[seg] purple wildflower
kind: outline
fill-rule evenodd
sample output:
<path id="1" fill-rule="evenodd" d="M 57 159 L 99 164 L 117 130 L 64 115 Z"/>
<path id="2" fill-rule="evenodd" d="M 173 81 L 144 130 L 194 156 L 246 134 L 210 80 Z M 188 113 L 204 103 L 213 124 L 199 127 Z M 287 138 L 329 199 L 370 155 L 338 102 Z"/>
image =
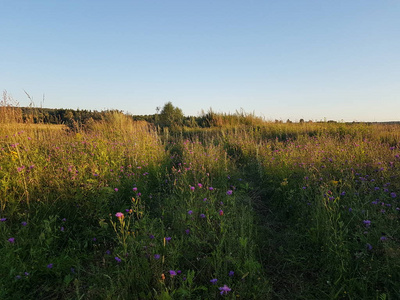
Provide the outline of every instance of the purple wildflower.
<path id="1" fill-rule="evenodd" d="M 395 192 L 393 192 L 389 195 L 393 198 L 397 198 L 395 197 L 397 196 Z"/>
<path id="2" fill-rule="evenodd" d="M 193 211 L 191 210 L 189 210 L 188 213 L 190 215 L 192 215 Z"/>
<path id="3" fill-rule="evenodd" d="M 233 277 L 234 275 L 234 271 L 230 271 L 228 275 L 230 276 L 228 277 Z"/>
<path id="4" fill-rule="evenodd" d="M 209 187 L 209 190 L 212 191 L 215 189 L 213 187 Z"/>
<path id="5" fill-rule="evenodd" d="M 52 269 L 53 267 L 53 263 L 51 263 L 47 265 L 47 268 Z"/>
<path id="6" fill-rule="evenodd" d="M 200 214 L 201 219 L 202 218 L 205 218 L 206 216 L 206 215 L 202 213 L 203 214 Z"/>
<path id="7" fill-rule="evenodd" d="M 27 222 L 24 221 L 22 222 L 21 223 L 22 226 L 27 226 Z"/>
<path id="8" fill-rule="evenodd" d="M 159 258 L 160 260 L 160 254 L 154 254 L 154 259 L 158 260 Z"/>
<path id="9" fill-rule="evenodd" d="M 233 191 L 231 190 L 229 190 L 225 193 L 228 195 L 232 195 Z"/>
<path id="10" fill-rule="evenodd" d="M 14 242 L 15 244 L 15 238 L 11 237 L 13 238 L 9 238 L 8 241 L 9 242 L 13 244 Z"/>
<path id="11" fill-rule="evenodd" d="M 119 257 L 115 257 L 115 260 L 119 263 L 122 261 Z"/>
<path id="12" fill-rule="evenodd" d="M 6 218 L 2 218 L 1 217 L 0 222 L 4 222 L 8 219 Z"/>
<path id="13" fill-rule="evenodd" d="M 169 271 L 171 277 L 176 276 L 177 275 L 176 271 L 172 270 Z"/>
<path id="14" fill-rule="evenodd" d="M 385 236 L 383 236 L 379 239 L 382 241 L 388 240 L 387 239 L 387 237 Z"/>
<path id="15" fill-rule="evenodd" d="M 223 285 L 225 286 L 219 288 L 220 292 L 221 291 L 220 293 L 221 295 L 226 294 L 232 290 L 226 285 Z"/>
<path id="16" fill-rule="evenodd" d="M 369 220 L 364 220 L 363 223 L 366 227 L 369 227 L 371 225 L 371 221 Z"/>
<path id="17" fill-rule="evenodd" d="M 212 280 L 211 278 L 210 283 L 215 284 L 217 283 L 218 279 L 216 278 L 213 279 Z"/>

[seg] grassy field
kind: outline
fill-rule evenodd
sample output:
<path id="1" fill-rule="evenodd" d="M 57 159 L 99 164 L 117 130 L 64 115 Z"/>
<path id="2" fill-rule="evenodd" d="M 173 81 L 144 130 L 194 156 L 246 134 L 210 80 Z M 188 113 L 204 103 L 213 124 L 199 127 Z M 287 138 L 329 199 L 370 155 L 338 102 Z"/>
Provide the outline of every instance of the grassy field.
<path id="1" fill-rule="evenodd" d="M 136 122 L 115 111 L 102 121 L 96 122 L 84 130 L 72 132 L 60 125 L 0 123 L 0 292 L 0 299 L 309 299 L 400 299 L 400 179 L 400 125 L 308 123 L 286 124 L 260 122 L 244 124 L 222 122 L 211 128 L 184 128 L 178 132 L 159 131 L 146 122 Z"/>

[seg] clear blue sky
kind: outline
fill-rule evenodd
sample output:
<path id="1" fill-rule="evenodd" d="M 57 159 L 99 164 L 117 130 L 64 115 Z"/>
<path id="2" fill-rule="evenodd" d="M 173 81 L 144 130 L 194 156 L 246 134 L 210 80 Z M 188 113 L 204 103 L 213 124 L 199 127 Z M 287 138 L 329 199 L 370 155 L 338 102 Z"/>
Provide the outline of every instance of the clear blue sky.
<path id="1" fill-rule="evenodd" d="M 315 120 L 327 119 L 351 121 L 377 121 L 400 120 L 400 0 L 278 0 L 143 0 L 139 1 L 103 0 L 0 0 L 0 89 L 7 92 L 24 107 L 30 103 L 23 90 L 30 94 L 36 106 L 96 110 L 117 109 L 134 114 L 153 114 L 168 101 L 181 108 L 185 115 L 196 115 L 211 108 L 216 112 L 232 113 L 242 108 L 268 119 Z"/>

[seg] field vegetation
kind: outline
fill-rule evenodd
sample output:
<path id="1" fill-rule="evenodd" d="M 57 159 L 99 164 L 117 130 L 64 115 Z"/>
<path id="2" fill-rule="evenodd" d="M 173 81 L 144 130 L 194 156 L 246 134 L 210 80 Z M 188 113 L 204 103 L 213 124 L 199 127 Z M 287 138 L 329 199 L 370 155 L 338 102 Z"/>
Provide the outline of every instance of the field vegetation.
<path id="1" fill-rule="evenodd" d="M 169 126 L 143 120 L 137 120 L 118 111 L 103 112 L 98 117 L 78 126 L 46 124 L 23 116 L 17 107 L 4 103 L 0 108 L 0 255 L 0 299 L 315 299 L 400 299 L 400 179 L 400 126 L 395 124 L 292 123 L 266 122 L 252 115 L 241 112 L 231 115 L 209 112 L 201 117 L 183 120 L 178 126 Z"/>

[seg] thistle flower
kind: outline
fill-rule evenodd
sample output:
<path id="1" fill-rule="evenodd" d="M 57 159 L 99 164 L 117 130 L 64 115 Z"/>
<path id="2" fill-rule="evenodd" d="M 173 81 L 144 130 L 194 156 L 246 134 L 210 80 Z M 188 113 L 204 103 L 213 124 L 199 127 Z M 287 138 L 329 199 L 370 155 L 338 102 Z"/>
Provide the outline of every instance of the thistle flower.
<path id="1" fill-rule="evenodd" d="M 124 218 L 124 214 L 120 212 L 117 212 L 115 215 L 117 218 L 122 219 Z"/>
<path id="2" fill-rule="evenodd" d="M 220 293 L 221 295 L 226 294 L 230 291 L 232 290 L 226 285 L 223 285 L 225 286 L 219 288 L 220 292 L 221 291 Z"/>

